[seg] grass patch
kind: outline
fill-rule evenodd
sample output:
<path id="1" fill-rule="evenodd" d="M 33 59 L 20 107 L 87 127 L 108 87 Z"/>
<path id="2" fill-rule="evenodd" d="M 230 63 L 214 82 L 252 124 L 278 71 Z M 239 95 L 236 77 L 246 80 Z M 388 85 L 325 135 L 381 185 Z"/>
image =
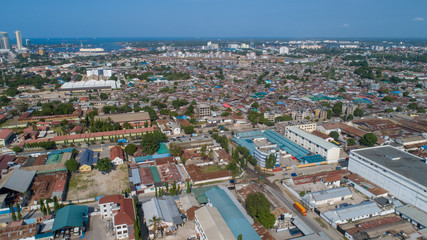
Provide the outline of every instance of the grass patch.
<path id="1" fill-rule="evenodd" d="M 224 170 L 224 168 L 220 166 L 216 165 L 208 165 L 210 166 L 202 167 L 200 169 L 202 173 L 208 173 L 220 171 Z"/>

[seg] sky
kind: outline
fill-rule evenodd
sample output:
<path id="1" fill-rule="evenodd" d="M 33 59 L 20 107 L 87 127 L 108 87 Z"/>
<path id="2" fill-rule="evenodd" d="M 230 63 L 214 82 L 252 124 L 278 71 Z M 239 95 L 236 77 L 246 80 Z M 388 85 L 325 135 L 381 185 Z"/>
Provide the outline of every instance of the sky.
<path id="1" fill-rule="evenodd" d="M 1 2 L 0 31 L 9 32 L 10 39 L 14 39 L 14 31 L 20 30 L 23 38 L 73 38 L 82 37 L 165 38 L 385 38 L 416 38 L 427 39 L 427 0 L 313 0 L 150 0 L 6 0 Z"/>

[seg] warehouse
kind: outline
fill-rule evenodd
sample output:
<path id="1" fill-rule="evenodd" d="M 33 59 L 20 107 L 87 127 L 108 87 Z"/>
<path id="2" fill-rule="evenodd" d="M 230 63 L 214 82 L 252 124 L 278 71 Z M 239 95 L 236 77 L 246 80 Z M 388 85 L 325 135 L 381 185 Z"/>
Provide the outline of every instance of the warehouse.
<path id="1" fill-rule="evenodd" d="M 427 165 L 423 159 L 390 146 L 379 146 L 351 151 L 349 161 L 348 170 L 359 175 L 386 190 L 400 200 L 413 205 L 420 209 L 427 209 L 427 179 L 425 175 L 427 171 Z"/>
<path id="2" fill-rule="evenodd" d="M 120 81 L 110 80 L 87 80 L 89 81 L 68 82 L 64 83 L 60 88 L 59 90 L 62 91 L 80 91 L 96 89 L 114 89 L 122 87 Z"/>
<path id="3" fill-rule="evenodd" d="M 337 224 L 342 224 L 346 223 L 350 221 L 355 221 L 375 216 L 379 215 L 381 213 L 381 209 L 373 202 L 362 202 L 362 203 L 332 210 L 319 214 L 324 220 L 330 224 L 335 228 L 337 227 Z"/>
<path id="4" fill-rule="evenodd" d="M 335 203 L 352 197 L 352 193 L 350 189 L 347 187 L 342 187 L 340 188 L 335 188 L 314 192 L 309 193 L 304 197 L 305 201 L 309 201 L 310 205 L 317 206 L 321 205 L 330 204 L 331 205 Z"/>
<path id="5" fill-rule="evenodd" d="M 319 154 L 320 155 L 327 160 L 328 163 L 334 163 L 338 161 L 340 154 L 340 148 L 332 143 L 329 142 L 317 136 L 304 131 L 297 127 L 292 126 L 292 127 L 287 128 L 285 132 L 285 136 L 293 142 L 297 143 L 300 146 L 315 154 Z"/>
<path id="6" fill-rule="evenodd" d="M 201 240 L 232 240 L 236 239 L 229 228 L 217 209 L 214 207 L 205 206 L 195 211 L 195 228 L 198 235 Z"/>

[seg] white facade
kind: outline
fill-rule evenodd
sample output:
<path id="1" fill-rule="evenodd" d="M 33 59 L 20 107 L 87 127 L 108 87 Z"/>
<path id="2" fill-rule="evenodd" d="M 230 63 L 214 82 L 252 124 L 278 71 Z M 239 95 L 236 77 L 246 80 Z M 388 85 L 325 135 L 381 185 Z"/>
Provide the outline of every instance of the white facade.
<path id="1" fill-rule="evenodd" d="M 112 76 L 112 70 L 107 68 L 98 68 L 94 69 L 87 69 L 87 77 L 94 76 L 105 76 L 103 77 L 108 78 Z"/>
<path id="2" fill-rule="evenodd" d="M 122 158 L 116 157 L 116 158 L 111 160 L 111 163 L 112 161 L 114 165 L 120 165 L 124 163 L 124 162 Z"/>
<path id="3" fill-rule="evenodd" d="M 328 163 L 335 163 L 338 161 L 340 153 L 340 148 L 337 146 L 319 137 L 304 131 L 297 127 L 292 126 L 286 129 L 285 133 L 285 137 L 286 137 L 300 146 L 306 149 L 315 154 L 320 155 L 326 159 Z"/>
<path id="4" fill-rule="evenodd" d="M 15 34 L 16 34 L 17 48 L 18 50 L 22 50 L 23 45 L 22 44 L 21 32 L 20 31 L 16 31 Z"/>
<path id="5" fill-rule="evenodd" d="M 119 239 L 127 239 L 129 237 L 129 233 L 128 226 L 125 224 L 121 224 L 123 225 L 114 225 L 114 230 L 116 234 L 116 238 Z"/>
<path id="6" fill-rule="evenodd" d="M 233 234 L 222 217 L 219 212 L 215 207 L 205 206 L 195 211 L 195 229 L 198 236 L 200 240 L 236 240 Z"/>
<path id="7" fill-rule="evenodd" d="M 279 54 L 289 54 L 289 48 L 287 47 L 281 47 L 279 50 Z"/>
<path id="8" fill-rule="evenodd" d="M 413 205 L 421 209 L 427 209 L 427 187 L 424 183 L 426 182 L 427 164 L 421 159 L 411 154 L 401 151 L 396 148 L 389 146 L 382 146 L 365 149 L 355 150 L 351 152 L 349 161 L 348 170 L 359 175 L 386 190 L 400 200 Z"/>

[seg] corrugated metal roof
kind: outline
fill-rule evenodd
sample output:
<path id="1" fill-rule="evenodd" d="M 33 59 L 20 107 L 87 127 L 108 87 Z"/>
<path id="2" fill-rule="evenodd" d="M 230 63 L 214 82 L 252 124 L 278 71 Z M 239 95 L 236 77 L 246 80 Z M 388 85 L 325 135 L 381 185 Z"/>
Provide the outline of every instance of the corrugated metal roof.
<path id="1" fill-rule="evenodd" d="M 351 190 L 347 187 L 342 187 L 340 188 L 334 188 L 311 193 L 312 196 L 315 201 L 320 201 L 334 198 L 347 196 L 352 194 Z"/>
<path id="2" fill-rule="evenodd" d="M 243 235 L 243 239 L 248 240 L 259 240 L 261 239 L 254 229 L 249 223 L 245 217 L 240 211 L 223 189 L 214 188 L 206 192 L 206 195 L 213 206 L 217 208 L 221 215 L 236 238 L 241 234 Z"/>
<path id="3" fill-rule="evenodd" d="M 136 184 L 140 184 L 141 182 L 140 174 L 139 173 L 139 169 L 137 168 L 133 169 L 131 169 L 132 177 L 131 181 L 136 185 Z"/>
<path id="4" fill-rule="evenodd" d="M 427 213 L 419 209 L 414 206 L 410 205 L 405 205 L 407 206 L 400 207 L 396 209 L 396 211 L 401 213 L 415 221 L 425 227 L 427 227 Z"/>
<path id="5" fill-rule="evenodd" d="M 10 176 L 2 187 L 11 190 L 22 193 L 26 192 L 30 187 L 35 176 L 36 172 L 37 171 L 27 171 L 19 169 L 14 169 Z"/>
<path id="6" fill-rule="evenodd" d="M 359 217 L 373 214 L 381 212 L 381 209 L 373 202 L 362 202 L 362 203 L 355 205 L 347 206 L 349 207 L 340 208 L 332 210 L 322 213 L 322 215 L 326 217 L 331 223 L 335 223 L 339 221 L 343 221 Z"/>
<path id="7" fill-rule="evenodd" d="M 52 231 L 55 231 L 61 229 L 65 227 L 82 227 L 85 220 L 86 221 L 87 221 L 88 215 L 88 206 L 76 205 L 69 205 L 65 207 L 60 209 L 56 214 L 55 219 L 53 226 Z"/>
<path id="8" fill-rule="evenodd" d="M 154 166 L 150 166 L 150 170 L 154 179 L 155 183 L 161 183 L 161 179 L 156 167 Z"/>

